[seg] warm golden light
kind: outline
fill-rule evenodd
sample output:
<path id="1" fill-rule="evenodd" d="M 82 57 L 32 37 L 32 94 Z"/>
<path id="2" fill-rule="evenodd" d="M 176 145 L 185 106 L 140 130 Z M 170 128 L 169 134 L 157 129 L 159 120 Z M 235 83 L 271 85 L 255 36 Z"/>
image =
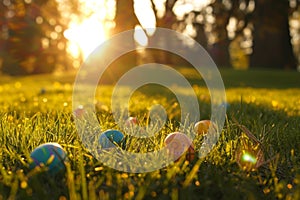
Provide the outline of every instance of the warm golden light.
<path id="1" fill-rule="evenodd" d="M 105 31 L 104 30 L 102 21 L 98 19 L 96 15 L 92 15 L 91 17 L 85 20 L 81 23 L 75 23 L 71 24 L 69 29 L 65 31 L 65 37 L 70 41 L 69 50 L 73 57 L 79 57 L 81 52 L 83 57 L 83 58 L 87 58 L 92 51 L 103 42 L 105 41 L 106 37 Z"/>
<path id="2" fill-rule="evenodd" d="M 113 6 L 112 2 L 115 0 L 78 0 L 80 15 L 74 14 L 70 8 L 69 9 L 70 5 L 66 4 L 63 0 L 58 0 L 60 9 L 65 18 L 71 19 L 70 20 L 68 28 L 64 33 L 64 35 L 69 41 L 68 50 L 71 55 L 75 58 L 86 59 L 92 51 L 107 39 L 107 32 L 104 27 L 104 23 L 107 17 L 109 17 L 110 8 L 107 6 Z"/>
<path id="3" fill-rule="evenodd" d="M 112 0 L 108 1 L 104 0 L 87 0 L 82 2 L 81 0 L 84 13 L 86 13 L 88 17 L 85 19 L 81 19 L 79 20 L 75 18 L 70 22 L 69 27 L 64 33 L 65 37 L 69 40 L 68 52 L 75 58 L 87 58 L 92 51 L 107 39 L 109 30 L 106 30 L 105 19 L 110 18 L 114 15 L 115 9 L 109 8 L 109 6 L 115 6 Z M 156 21 L 155 17 L 150 0 L 135 0 L 134 5 L 135 13 L 139 21 L 141 26 L 137 25 L 135 28 L 135 33 L 133 37 L 139 46 L 147 46 L 148 42 L 148 37 L 154 34 L 156 25 Z"/>

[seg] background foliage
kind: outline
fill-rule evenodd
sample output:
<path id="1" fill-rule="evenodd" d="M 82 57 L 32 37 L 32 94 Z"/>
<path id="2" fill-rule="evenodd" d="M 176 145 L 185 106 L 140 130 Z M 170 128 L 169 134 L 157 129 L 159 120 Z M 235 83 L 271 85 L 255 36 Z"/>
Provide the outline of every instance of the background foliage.
<path id="1" fill-rule="evenodd" d="M 287 1 L 275 0 L 266 0 L 262 1 L 256 0 L 212 0 L 205 3 L 201 1 L 151 0 L 152 9 L 156 17 L 156 26 L 170 28 L 189 35 L 202 45 L 209 53 L 219 67 L 226 67 L 230 66 L 243 69 L 250 67 L 256 67 L 286 69 L 296 69 L 300 43 L 299 36 L 300 25 L 298 0 Z M 70 1 L 44 0 L 2 0 L 0 4 L 0 63 L 1 71 L 8 74 L 15 75 L 42 73 L 48 73 L 58 69 L 63 71 L 73 69 L 72 60 L 68 52 L 68 41 L 64 35 L 64 31 L 68 29 L 72 19 L 82 20 L 89 16 L 96 11 L 83 9 L 84 2 L 75 0 Z M 116 14 L 107 14 L 106 20 L 111 34 L 134 28 L 139 22 L 134 10 L 134 0 L 128 1 L 116 1 L 115 9 L 109 9 Z M 172 59 L 168 58 L 164 60 L 172 64 Z M 106 4 L 102 4 L 107 6 L 109 1 L 105 0 Z M 110 29 L 114 23 L 116 28 Z M 164 56 L 152 56 L 155 58 Z"/>

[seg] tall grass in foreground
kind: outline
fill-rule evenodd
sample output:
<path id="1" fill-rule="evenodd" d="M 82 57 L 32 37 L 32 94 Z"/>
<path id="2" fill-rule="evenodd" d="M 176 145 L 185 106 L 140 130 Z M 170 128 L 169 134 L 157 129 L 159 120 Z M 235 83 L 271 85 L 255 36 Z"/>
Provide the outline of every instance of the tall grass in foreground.
<path id="1" fill-rule="evenodd" d="M 39 84 L 29 80 L 23 79 L 0 84 L 0 199 L 150 199 L 154 198 L 161 199 L 300 199 L 300 159 L 299 155 L 300 137 L 300 89 L 273 89 L 231 88 L 227 89 L 227 98 L 230 105 L 225 125 L 220 135 L 219 141 L 207 157 L 189 162 L 183 159 L 164 168 L 153 172 L 136 174 L 117 171 L 107 167 L 93 157 L 89 151 L 82 145 L 74 125 L 71 108 L 72 86 L 68 83 L 44 81 Z M 128 142 L 128 150 L 144 152 L 163 146 L 163 139 L 171 132 L 178 130 L 180 117 L 179 106 L 173 95 L 163 88 L 142 88 L 133 95 L 130 104 L 130 113 L 140 118 L 142 124 L 147 124 L 149 108 L 154 103 L 162 104 L 165 108 L 169 118 L 167 124 L 151 140 L 131 138 Z M 40 144 L 47 142 L 59 142 L 67 152 L 68 158 L 65 171 L 53 176 L 42 170 L 29 170 L 29 159 L 31 151 Z M 251 139 L 245 137 L 245 133 L 238 125 L 235 120 L 240 124 L 246 126 L 257 139 L 261 142 L 266 163 L 256 170 L 250 171 L 242 170 L 236 162 L 236 156 L 242 140 L 250 140 L 244 148 L 251 148 Z M 110 107 L 110 96 L 112 89 L 109 85 L 99 90 L 96 97 L 97 114 L 100 124 L 105 128 L 119 128 L 113 119 Z M 194 86 L 194 90 L 198 95 L 202 120 L 210 117 L 210 99 L 206 89 L 199 86 Z M 196 149 L 200 147 L 202 138 L 198 137 L 194 140 Z"/>

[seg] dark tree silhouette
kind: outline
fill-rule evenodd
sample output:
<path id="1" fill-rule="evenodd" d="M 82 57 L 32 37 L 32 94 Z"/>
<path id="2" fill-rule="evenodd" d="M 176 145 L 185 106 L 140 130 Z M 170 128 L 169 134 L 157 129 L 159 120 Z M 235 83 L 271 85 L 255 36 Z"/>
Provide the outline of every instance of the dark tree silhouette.
<path id="1" fill-rule="evenodd" d="M 212 6 L 212 14 L 215 18 L 215 23 L 211 24 L 212 28 L 212 32 L 208 34 L 214 34 L 215 39 L 214 40 L 213 44 L 211 44 L 208 48 L 208 50 L 214 61 L 219 67 L 226 67 L 230 65 L 229 48 L 230 40 L 228 37 L 227 30 L 226 28 L 229 22 L 229 20 L 235 8 L 233 5 L 231 9 L 226 8 L 226 6 L 221 2 L 223 1 L 216 1 L 208 6 Z"/>
<path id="2" fill-rule="evenodd" d="M 165 14 L 161 17 L 158 16 L 158 11 L 155 9 L 156 18 L 157 22 L 157 26 L 160 27 L 172 29 L 172 27 L 177 21 L 176 16 L 172 10 L 176 2 L 176 0 L 166 0 L 165 5 Z M 155 8 L 155 4 L 154 4 L 153 0 L 152 1 L 152 7 Z"/>
<path id="3" fill-rule="evenodd" d="M 296 69 L 296 61 L 291 42 L 291 38 L 289 28 L 289 2 L 280 0 L 263 0 L 265 1 L 256 0 L 255 3 L 256 3 L 255 10 L 253 14 L 253 20 L 254 29 L 253 42 L 254 44 L 253 49 L 253 53 L 251 57 L 250 66 L 253 67 L 261 67 L 283 69 Z"/>
<path id="4" fill-rule="evenodd" d="M 289 6 L 289 1 L 273 0 L 250 0 L 236 1 L 234 0 L 228 1 L 226 6 L 225 1 L 215 0 L 200 12 L 199 15 L 202 15 L 204 27 L 210 26 L 209 31 L 205 30 L 209 40 L 212 35 L 214 42 L 208 41 L 212 45 L 208 45 L 208 50 L 214 60 L 218 66 L 230 66 L 229 47 L 231 41 L 237 37 L 243 37 L 243 32 L 245 28 L 254 27 L 252 28 L 253 40 L 252 53 L 250 61 L 250 67 L 263 67 L 284 69 L 296 69 L 297 64 L 293 50 L 289 28 L 289 12 L 291 8 Z M 227 27 L 231 18 L 237 19 L 235 34 L 235 37 L 230 39 L 228 35 Z M 205 20 L 207 15 L 206 10 L 210 6 L 215 19 L 213 23 Z M 253 7 L 253 2 L 255 3 L 255 7 Z"/>
<path id="5" fill-rule="evenodd" d="M 215 0 L 210 4 L 203 9 L 200 13 L 203 17 L 203 25 L 206 29 L 206 32 L 208 40 L 208 51 L 214 60 L 216 64 L 220 67 L 226 67 L 231 66 L 229 51 L 229 47 L 232 41 L 235 37 L 243 35 L 243 31 L 248 25 L 249 19 L 248 19 L 252 11 L 249 9 L 251 0 L 237 1 L 233 0 L 231 1 L 227 1 Z M 237 25 L 235 28 L 235 34 L 234 38 L 230 38 L 228 32 L 227 28 L 230 22 L 230 19 L 234 19 L 237 20 Z M 211 16 L 215 18 L 211 23 Z M 241 10 L 242 4 L 244 4 L 244 6 Z M 206 10 L 212 10 L 209 12 Z"/>
<path id="6" fill-rule="evenodd" d="M 134 12 L 134 6 L 133 8 L 134 2 L 133 0 L 116 0 L 116 6 L 115 23 L 115 27 L 112 32 L 113 32 L 113 34 L 119 33 L 124 31 L 134 29 L 137 24 L 139 24 L 138 20 Z"/>
<path id="7" fill-rule="evenodd" d="M 178 23 L 176 16 L 172 10 L 176 2 L 176 0 L 166 0 L 164 4 L 165 8 L 165 12 L 164 15 L 160 16 L 155 4 L 153 0 L 151 0 L 153 10 L 154 10 L 156 21 L 156 26 L 161 28 L 174 29 L 174 25 Z M 147 61 L 154 62 L 169 64 L 173 64 L 177 62 L 178 64 L 178 60 L 176 60 L 176 56 L 175 56 L 168 52 L 161 50 L 156 50 L 152 49 L 154 50 L 148 50 L 144 53 L 144 57 L 147 57 Z M 175 44 L 165 43 L 165 41 L 159 41 L 166 47 L 172 47 L 170 46 Z M 149 36 L 149 43 L 153 42 Z"/>
<path id="8" fill-rule="evenodd" d="M 115 26 L 111 31 L 112 36 L 121 32 L 131 30 L 135 28 L 135 26 L 139 24 L 139 22 L 135 14 L 134 9 L 134 0 L 116 0 L 116 11 L 114 20 Z M 113 63 L 107 68 L 105 74 L 101 77 L 105 77 L 100 80 L 101 83 L 113 83 L 117 81 L 124 73 L 133 67 L 137 65 L 137 58 L 138 56 L 136 51 L 132 51 L 124 55 L 113 61 Z M 132 34 L 132 38 L 128 38 L 128 40 L 121 41 L 118 48 L 121 49 L 128 44 L 132 44 L 134 40 Z"/>

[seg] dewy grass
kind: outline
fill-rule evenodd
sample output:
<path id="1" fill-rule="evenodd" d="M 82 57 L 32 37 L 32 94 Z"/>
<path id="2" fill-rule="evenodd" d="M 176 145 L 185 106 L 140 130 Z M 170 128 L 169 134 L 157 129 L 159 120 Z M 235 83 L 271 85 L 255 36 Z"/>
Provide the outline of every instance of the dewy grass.
<path id="1" fill-rule="evenodd" d="M 300 88 L 293 87 L 289 88 L 290 81 L 285 85 L 285 81 L 288 77 L 283 76 L 280 89 L 272 86 L 269 82 L 267 90 L 263 85 L 250 87 L 244 82 L 245 87 L 230 85 L 227 89 L 228 108 L 226 122 L 220 135 L 218 142 L 210 153 L 204 159 L 196 159 L 189 163 L 184 158 L 159 170 L 147 173 L 126 173 L 109 168 L 99 161 L 84 147 L 76 130 L 72 113 L 72 78 L 68 77 L 64 79 L 44 76 L 27 78 L 6 78 L 0 85 L 0 199 L 150 199 L 154 198 L 161 199 L 300 199 L 300 161 L 299 157 L 300 135 Z M 159 87 L 144 86 L 134 93 L 129 103 L 129 113 L 139 118 L 141 126 L 146 126 L 149 122 L 149 110 L 154 103 L 163 105 L 168 115 L 168 119 L 165 125 L 151 138 L 137 138 L 126 135 L 126 150 L 133 152 L 147 152 L 159 149 L 164 146 L 164 139 L 169 133 L 180 130 L 180 106 L 170 91 Z M 67 151 L 66 170 L 52 176 L 42 169 L 29 170 L 30 152 L 39 145 L 47 142 L 57 142 Z M 104 129 L 122 129 L 115 121 L 111 112 L 110 97 L 113 87 L 108 85 L 100 88 L 96 93 L 95 102 L 98 121 Z M 259 142 L 263 153 L 265 163 L 258 168 L 252 167 L 245 171 L 237 162 L 240 149 L 247 150 L 254 148 L 258 145 L 240 128 L 238 124 L 246 126 Z M 206 87 L 194 83 L 193 87 L 198 97 L 202 119 L 210 119 L 210 99 Z M 200 147 L 204 136 L 197 136 L 194 141 L 196 152 Z M 257 73 L 251 72 L 245 80 L 255 80 Z M 182 132 L 189 134 L 193 127 L 183 126 Z M 151 161 L 145 163 L 137 163 L 136 168 L 146 164 L 151 165 Z M 226 72 L 225 76 L 232 76 L 233 80 L 242 80 Z M 273 77 L 278 76 L 277 72 L 269 72 Z M 256 82 L 266 82 L 266 80 L 259 80 Z M 182 88 L 177 88 L 180 93 Z M 230 81 L 225 80 L 225 84 Z M 127 131 L 136 131 L 132 129 Z"/>

